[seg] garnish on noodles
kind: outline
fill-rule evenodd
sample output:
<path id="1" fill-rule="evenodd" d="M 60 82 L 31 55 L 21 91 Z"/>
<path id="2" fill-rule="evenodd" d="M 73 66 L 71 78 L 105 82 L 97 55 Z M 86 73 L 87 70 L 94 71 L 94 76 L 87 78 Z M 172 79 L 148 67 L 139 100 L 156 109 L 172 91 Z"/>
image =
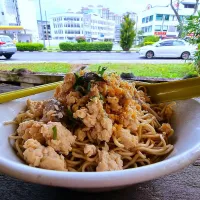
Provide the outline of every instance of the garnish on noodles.
<path id="1" fill-rule="evenodd" d="M 144 87 L 136 87 L 135 83 L 122 80 L 117 74 L 104 74 L 105 68 L 99 68 L 98 73 L 81 71 L 79 74 L 70 73 L 66 74 L 63 83 L 56 88 L 54 96 L 50 99 L 41 101 L 37 101 L 27 100 L 27 105 L 26 110 L 17 115 L 14 122 L 18 126 L 16 132 L 9 137 L 14 140 L 14 147 L 20 157 L 29 165 L 35 167 L 52 170 L 72 171 L 77 172 L 105 171 L 120 170 L 139 167 L 155 163 L 162 160 L 165 157 L 173 150 L 173 145 L 168 143 L 168 139 L 174 132 L 169 123 L 173 112 L 172 107 L 175 103 L 161 104 L 153 104 L 148 96 Z"/>

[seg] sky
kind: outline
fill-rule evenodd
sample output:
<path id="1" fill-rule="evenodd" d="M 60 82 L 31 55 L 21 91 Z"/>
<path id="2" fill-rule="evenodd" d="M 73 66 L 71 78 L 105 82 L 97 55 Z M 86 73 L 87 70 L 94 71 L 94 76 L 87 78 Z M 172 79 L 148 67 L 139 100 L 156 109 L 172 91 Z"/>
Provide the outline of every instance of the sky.
<path id="1" fill-rule="evenodd" d="M 44 14 L 46 9 L 47 15 L 48 16 L 51 14 L 59 13 L 61 12 L 65 12 L 69 9 L 71 9 L 74 11 L 79 11 L 82 6 L 93 5 L 102 5 L 106 7 L 110 8 L 110 10 L 118 14 L 121 14 L 127 11 L 131 12 L 130 11 L 138 13 L 144 10 L 149 3 L 153 6 L 158 5 L 166 5 L 171 1 L 169 0 L 70 0 L 41 0 L 42 11 L 43 15 L 43 20 L 45 15 Z M 37 16 L 39 20 L 40 18 L 39 9 L 39 5 L 38 1 L 40 0 L 34 0 L 36 1 L 37 9 Z"/>

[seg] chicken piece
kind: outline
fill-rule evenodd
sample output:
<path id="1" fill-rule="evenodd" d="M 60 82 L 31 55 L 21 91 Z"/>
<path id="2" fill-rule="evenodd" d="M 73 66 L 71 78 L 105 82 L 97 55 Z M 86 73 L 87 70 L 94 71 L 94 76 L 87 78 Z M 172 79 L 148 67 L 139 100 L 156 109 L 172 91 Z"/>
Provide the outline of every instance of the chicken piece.
<path id="1" fill-rule="evenodd" d="M 39 167 L 45 169 L 56 170 L 67 171 L 66 166 L 66 164 L 63 156 L 56 153 L 54 149 L 51 147 L 50 146 L 46 147 L 42 146 L 38 141 L 33 139 L 30 139 L 26 141 L 23 147 L 25 148 L 25 151 L 23 153 L 25 161 L 31 166 L 35 167 Z"/>
<path id="2" fill-rule="evenodd" d="M 71 106 L 70 107 L 78 101 L 81 97 L 79 92 L 73 92 L 71 91 L 66 97 L 66 102 L 67 106 Z"/>
<path id="3" fill-rule="evenodd" d="M 62 99 L 64 95 L 68 94 L 72 88 L 76 81 L 76 77 L 75 77 L 74 73 L 69 73 L 65 75 L 63 84 L 62 84 L 57 87 L 54 95 L 56 98 L 57 99 L 61 98 Z"/>
<path id="4" fill-rule="evenodd" d="M 40 120 L 47 123 L 47 122 L 51 121 L 55 122 L 59 122 L 64 116 L 64 111 L 63 113 L 64 108 L 59 101 L 58 101 L 54 99 L 50 99 L 46 101 L 44 101 L 43 118 Z"/>
<path id="5" fill-rule="evenodd" d="M 29 99 L 27 101 L 27 109 L 31 111 L 29 112 L 34 115 L 33 116 L 34 118 L 38 117 L 38 118 L 42 117 L 43 113 L 44 105 L 43 101 L 33 101 Z"/>
<path id="6" fill-rule="evenodd" d="M 130 129 L 131 132 L 137 131 L 137 130 L 139 126 L 139 122 L 137 118 L 137 110 L 136 108 L 128 107 L 127 110 L 122 113 L 119 120 L 119 124 L 123 124 L 124 127 L 128 129 Z"/>
<path id="7" fill-rule="evenodd" d="M 17 130 L 18 135 L 19 135 L 20 137 L 21 135 L 24 140 L 32 139 L 31 138 L 36 140 L 42 144 L 46 143 L 45 142 L 45 139 L 42 134 L 41 131 L 41 129 L 44 124 L 41 122 L 39 122 L 32 120 L 29 121 L 26 121 L 19 124 L 19 126 Z"/>
<path id="8" fill-rule="evenodd" d="M 73 115 L 74 118 L 80 118 L 86 126 L 86 127 L 91 128 L 92 128 L 91 132 L 91 136 L 93 139 L 97 139 L 101 141 L 104 141 L 109 142 L 110 139 L 112 134 L 112 120 L 108 118 L 106 113 L 103 108 L 102 102 L 96 97 L 86 105 L 87 108 L 84 107 L 79 110 L 76 111 Z"/>
<path id="9" fill-rule="evenodd" d="M 99 155 L 98 162 L 98 166 L 96 167 L 96 171 L 98 172 L 102 171 L 106 171 L 121 170 L 123 169 L 123 162 L 120 155 L 116 153 L 111 151 L 112 152 L 108 152 L 104 150 L 101 150 L 103 151 L 98 150 L 98 157 Z"/>
<path id="10" fill-rule="evenodd" d="M 165 135 L 171 136 L 174 132 L 174 131 L 171 127 L 171 125 L 167 123 L 163 123 L 159 130 L 162 132 L 165 132 L 167 134 Z"/>
<path id="11" fill-rule="evenodd" d="M 114 134 L 119 142 L 124 145 L 124 148 L 129 149 L 136 147 L 138 143 L 138 137 L 131 134 L 129 129 L 125 129 L 121 127 L 123 126 L 119 125 L 115 125 L 114 128 Z"/>
<path id="12" fill-rule="evenodd" d="M 44 124 L 41 130 L 42 133 L 44 138 L 46 139 L 46 143 L 50 146 L 56 151 L 65 155 L 68 155 L 69 151 L 71 151 L 72 147 L 70 146 L 75 143 L 76 136 L 73 136 L 71 132 L 67 129 L 59 122 L 48 122 L 48 124 Z"/>
<path id="13" fill-rule="evenodd" d="M 100 110 L 103 110 L 103 108 L 102 104 L 98 98 L 96 97 L 92 99 L 93 100 L 89 102 L 86 106 L 87 108 L 84 107 L 79 110 L 76 111 L 73 115 L 74 118 L 78 118 L 82 119 L 83 123 L 88 127 L 90 128 L 95 126 L 97 119 L 98 113 L 99 115 Z"/>
<path id="14" fill-rule="evenodd" d="M 119 105 L 119 99 L 116 97 L 107 97 L 107 101 L 110 105 L 111 110 L 116 112 L 117 111 L 118 111 L 123 107 Z"/>
<path id="15" fill-rule="evenodd" d="M 93 145 L 86 144 L 84 148 L 84 154 L 85 154 L 89 157 L 90 157 L 96 154 L 97 150 L 95 146 Z"/>
<path id="16" fill-rule="evenodd" d="M 112 120 L 105 116 L 100 115 L 98 120 L 97 123 L 96 123 L 94 128 L 91 132 L 91 136 L 93 139 L 97 139 L 101 141 L 104 141 L 109 142 L 112 135 Z"/>

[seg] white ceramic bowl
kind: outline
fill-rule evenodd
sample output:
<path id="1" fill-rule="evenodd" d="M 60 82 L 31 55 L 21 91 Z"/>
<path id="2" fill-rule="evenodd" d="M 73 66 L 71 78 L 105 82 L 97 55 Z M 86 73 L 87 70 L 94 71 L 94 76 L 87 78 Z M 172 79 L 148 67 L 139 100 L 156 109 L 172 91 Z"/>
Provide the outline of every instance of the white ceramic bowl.
<path id="1" fill-rule="evenodd" d="M 173 126 L 175 129 L 175 133 L 173 137 L 174 150 L 165 160 L 155 164 L 134 169 L 130 169 L 121 171 L 103 172 L 86 172 L 88 173 L 64 172 L 47 170 L 31 167 L 22 163 L 13 150 L 8 140 L 8 136 L 13 132 L 15 127 L 10 125 L 8 126 L 3 125 L 4 122 L 12 120 L 25 106 L 25 102 L 27 98 L 22 98 L 22 99 L 3 104 L 0 104 L 0 126 L 1 130 L 0 137 L 0 171 L 11 176 L 27 181 L 42 184 L 71 188 L 75 189 L 96 190 L 96 189 L 105 190 L 126 186 L 153 179 L 175 172 L 187 166 L 196 160 L 200 155 L 200 104 L 195 100 L 190 100 L 177 102 L 176 111 L 173 121 Z M 52 96 L 53 92 L 47 92 L 37 95 L 28 97 L 35 100 L 43 99 L 47 99 Z"/>

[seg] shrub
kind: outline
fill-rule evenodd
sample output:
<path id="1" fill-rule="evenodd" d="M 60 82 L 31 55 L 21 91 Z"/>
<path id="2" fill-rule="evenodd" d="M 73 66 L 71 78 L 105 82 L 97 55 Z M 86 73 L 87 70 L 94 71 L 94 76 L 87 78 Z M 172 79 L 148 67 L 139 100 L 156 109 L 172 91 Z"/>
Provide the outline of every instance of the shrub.
<path id="1" fill-rule="evenodd" d="M 136 33 L 134 29 L 135 22 L 131 19 L 130 20 L 129 14 L 128 14 L 124 16 L 122 26 L 121 24 L 121 29 L 120 34 L 121 32 L 120 39 L 120 45 L 124 51 L 130 51 L 128 50 L 132 47 L 134 39 L 136 35 Z"/>
<path id="2" fill-rule="evenodd" d="M 147 36 L 145 37 L 143 42 L 145 43 L 146 42 L 155 42 L 159 41 L 159 37 L 157 36 L 151 35 L 153 36 Z"/>
<path id="3" fill-rule="evenodd" d="M 86 42 L 77 43 L 67 42 L 63 42 L 59 44 L 60 49 L 63 51 L 110 51 L 112 50 L 112 46 L 113 46 L 112 42 L 94 42 L 90 43 Z"/>
<path id="4" fill-rule="evenodd" d="M 76 36 L 76 40 L 78 43 L 85 42 L 86 42 L 86 38 L 83 36 L 78 36 L 77 38 Z"/>
<path id="5" fill-rule="evenodd" d="M 17 43 L 16 46 L 18 51 L 39 51 L 43 49 L 44 47 L 44 45 L 39 43 Z"/>
<path id="6" fill-rule="evenodd" d="M 144 46 L 151 45 L 155 43 L 156 42 L 144 42 Z"/>

